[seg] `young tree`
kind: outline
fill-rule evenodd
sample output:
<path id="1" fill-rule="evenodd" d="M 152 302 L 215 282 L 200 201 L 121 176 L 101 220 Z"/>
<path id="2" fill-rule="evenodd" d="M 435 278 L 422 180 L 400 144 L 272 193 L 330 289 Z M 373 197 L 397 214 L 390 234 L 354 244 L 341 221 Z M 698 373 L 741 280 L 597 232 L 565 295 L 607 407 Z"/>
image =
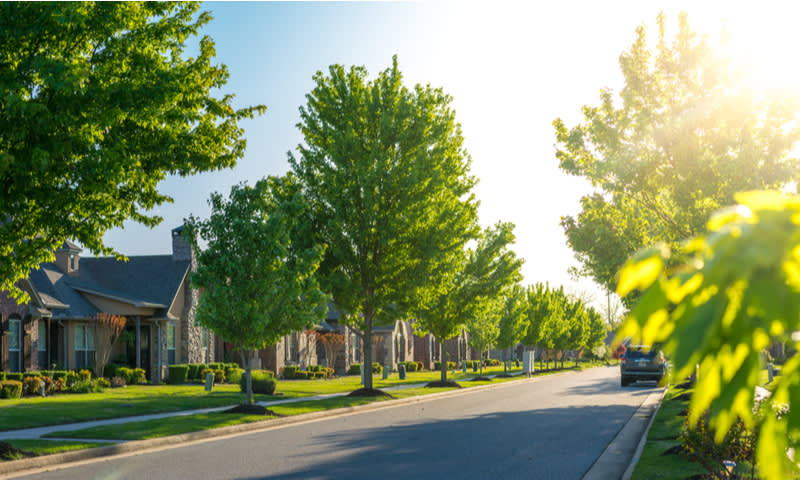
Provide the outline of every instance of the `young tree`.
<path id="1" fill-rule="evenodd" d="M 127 320 L 124 316 L 120 316 L 103 313 L 98 313 L 95 317 L 95 331 L 96 365 L 95 374 L 98 378 L 103 376 L 104 368 L 111 356 L 113 346 L 120 337 L 125 327 Z"/>
<path id="2" fill-rule="evenodd" d="M 204 36 L 194 57 L 186 55 L 187 41 L 212 19 L 208 12 L 198 13 L 198 3 L 125 2 L 45 3 L 11 2 L 0 4 L 0 182 L 0 259 L 0 290 L 23 302 L 28 296 L 14 285 L 43 261 L 53 261 L 53 251 L 67 239 L 74 239 L 96 254 L 118 254 L 102 242 L 105 232 L 129 219 L 153 227 L 162 219 L 147 212 L 172 199 L 157 190 L 158 185 L 168 174 L 187 175 L 230 167 L 245 153 L 245 142 L 239 121 L 265 111 L 263 106 L 233 109 L 232 96 L 217 94 L 229 78 L 226 66 L 213 64 L 214 42 Z"/>
<path id="3" fill-rule="evenodd" d="M 666 21 L 663 14 L 657 18 L 657 42 L 654 50 L 648 47 L 645 26 L 638 27 L 635 41 L 618 59 L 626 82 L 617 99 L 609 89 L 602 90 L 600 105 L 583 107 L 584 122 L 569 129 L 560 118 L 554 121 L 559 165 L 565 172 L 589 179 L 598 191 L 582 199 L 582 211 L 576 216 L 563 217 L 562 224 L 570 245 L 581 265 L 581 272 L 613 292 L 616 286 L 615 276 L 626 259 L 640 248 L 659 241 L 667 244 L 677 253 L 684 239 L 701 232 L 712 211 L 732 203 L 735 192 L 757 188 L 775 188 L 797 178 L 798 160 L 792 152 L 800 134 L 794 123 L 798 111 L 797 98 L 771 96 L 743 86 L 734 65 L 701 37 L 691 30 L 685 13 L 679 17 L 677 35 L 671 40 L 666 37 Z M 680 262 L 682 257 L 677 255 L 672 262 Z"/>
<path id="4" fill-rule="evenodd" d="M 499 323 L 501 312 L 504 302 L 503 297 L 492 299 L 488 299 L 484 300 L 475 313 L 465 324 L 468 335 L 468 341 L 469 345 L 479 352 L 482 357 L 488 346 L 495 343 L 499 334 Z M 481 357 L 480 366 L 480 374 L 482 377 L 483 366 L 483 362 Z"/>
<path id="5" fill-rule="evenodd" d="M 368 366 L 373 360 L 372 332 L 374 327 L 391 324 L 407 315 L 408 306 L 422 301 L 431 290 L 429 278 L 475 234 L 477 203 L 471 193 L 475 180 L 469 174 L 470 159 L 463 146 L 461 131 L 450 105 L 452 99 L 441 90 L 417 85 L 412 90 L 404 87 L 395 56 L 390 68 L 382 72 L 373 80 L 367 80 L 367 71 L 362 67 L 330 66 L 327 76 L 319 71 L 314 77 L 315 86 L 307 96 L 307 104 L 300 109 L 301 120 L 298 125 L 304 137 L 304 143 L 298 146 L 298 158 L 289 153 L 289 162 L 302 183 L 307 197 L 311 203 L 313 232 L 328 248 L 320 269 L 324 289 L 332 293 L 336 307 L 342 311 L 340 321 L 352 327 L 364 343 L 364 363 Z M 372 390 L 372 375 L 366 375 L 364 388 Z"/>
<path id="6" fill-rule="evenodd" d="M 645 250 L 630 259 L 621 271 L 618 292 L 621 296 L 640 290 L 640 299 L 617 336 L 631 336 L 635 341 L 650 344 L 662 342 L 674 365 L 674 378 L 686 378 L 700 366 L 690 405 L 689 419 L 694 425 L 709 409 L 717 443 L 740 418 L 748 429 L 755 427 L 753 391 L 759 382 L 762 352 L 772 341 L 797 340 L 796 333 L 800 328 L 800 198 L 772 192 L 750 192 L 736 195 L 738 206 L 721 211 L 708 222 L 708 233 L 689 242 L 687 249 L 692 256 L 679 268 L 667 268 L 674 260 L 670 249 L 662 245 Z M 800 411 L 796 408 L 800 402 L 800 355 L 786 361 L 771 388 L 773 392 L 764 402 L 765 419 L 759 430 L 756 456 L 760 476 L 768 480 L 791 478 L 797 475 L 797 464 L 787 454 L 787 448 L 800 448 Z"/>
<path id="7" fill-rule="evenodd" d="M 500 297 L 503 291 L 521 279 L 520 269 L 523 261 L 517 258 L 515 253 L 507 247 L 514 242 L 513 223 L 500 223 L 484 231 L 475 248 L 464 251 L 460 261 L 451 263 L 451 270 L 441 269 L 438 273 L 436 295 L 416 309 L 414 315 L 417 320 L 416 327 L 422 333 L 430 333 L 440 340 L 442 356 L 440 364 L 442 382 L 447 382 L 447 365 L 445 341 L 459 333 L 464 325 L 478 315 L 487 299 Z"/>
<path id="8" fill-rule="evenodd" d="M 309 246 L 295 240 L 302 225 L 301 218 L 308 206 L 293 175 L 289 174 L 283 178 L 271 177 L 260 180 L 252 187 L 243 184 L 232 187 L 228 200 L 218 193 L 212 194 L 209 201 L 212 211 L 209 219 L 201 220 L 192 216 L 186 220 L 184 234 L 197 251 L 197 269 L 190 276 L 193 287 L 203 289 L 197 312 L 197 323 L 221 335 L 239 349 L 246 365 L 247 403 L 252 405 L 252 360 L 254 351 L 275 344 L 282 337 L 294 331 L 309 328 L 324 318 L 328 300 L 319 287 L 315 275 L 325 249 L 318 245 Z M 206 250 L 199 251 L 199 238 L 208 243 Z"/>
<path id="9" fill-rule="evenodd" d="M 500 316 L 498 336 L 496 342 L 497 346 L 505 351 L 504 366 L 504 373 L 507 373 L 507 369 L 509 358 L 508 351 L 521 341 L 525 333 L 527 325 L 527 321 L 528 307 L 526 302 L 525 289 L 519 285 L 515 285 L 507 292 Z"/>
<path id="10" fill-rule="evenodd" d="M 331 332 L 329 333 L 316 332 L 317 342 L 321 344 L 325 352 L 325 356 L 328 367 L 335 368 L 335 364 L 341 350 L 345 344 L 345 336 L 341 334 Z"/>

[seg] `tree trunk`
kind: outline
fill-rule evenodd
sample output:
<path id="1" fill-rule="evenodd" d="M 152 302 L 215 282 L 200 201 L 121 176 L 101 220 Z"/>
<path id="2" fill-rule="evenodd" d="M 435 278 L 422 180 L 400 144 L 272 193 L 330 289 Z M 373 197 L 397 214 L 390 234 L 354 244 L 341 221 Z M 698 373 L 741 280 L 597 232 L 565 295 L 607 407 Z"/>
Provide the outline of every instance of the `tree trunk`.
<path id="1" fill-rule="evenodd" d="M 253 402 L 252 379 L 251 373 L 252 371 L 252 363 L 254 350 L 247 350 L 246 353 L 243 350 L 241 354 L 243 357 L 246 355 L 245 363 L 246 373 L 245 371 L 246 379 L 246 397 L 247 395 L 246 403 L 251 406 Z"/>
<path id="2" fill-rule="evenodd" d="M 507 374 L 508 362 L 509 353 L 510 347 L 504 350 L 504 374 Z"/>
<path id="3" fill-rule="evenodd" d="M 364 361 L 362 365 L 362 369 L 364 381 L 364 389 L 373 389 L 372 363 L 373 347 L 371 340 L 372 336 L 372 327 L 373 322 L 372 313 L 368 314 L 365 313 L 364 319 L 365 321 L 364 326 L 365 326 L 363 334 L 364 354 Z"/>
<path id="4" fill-rule="evenodd" d="M 441 381 L 443 382 L 447 380 L 447 354 L 445 346 L 445 341 L 446 340 L 442 339 L 440 345 L 440 361 Z"/>
<path id="5" fill-rule="evenodd" d="M 479 358 L 478 361 L 480 362 L 479 365 L 479 376 L 483 376 L 483 363 L 482 358 Z M 482 355 L 478 356 L 481 357 L 482 357 Z M 488 356 L 487 357 L 488 359 Z"/>

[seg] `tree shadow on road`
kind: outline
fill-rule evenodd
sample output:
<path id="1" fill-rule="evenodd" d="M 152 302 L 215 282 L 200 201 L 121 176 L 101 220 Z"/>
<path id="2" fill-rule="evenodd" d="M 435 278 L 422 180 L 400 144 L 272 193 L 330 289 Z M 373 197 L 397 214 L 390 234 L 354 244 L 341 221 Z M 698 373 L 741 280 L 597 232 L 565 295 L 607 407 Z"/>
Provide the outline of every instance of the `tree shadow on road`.
<path id="1" fill-rule="evenodd" d="M 636 408 L 629 405 L 611 405 L 536 409 L 495 413 L 464 418 L 436 420 L 423 423 L 402 423 L 380 428 L 359 428 L 343 423 L 342 430 L 336 433 L 311 436 L 290 459 L 292 464 L 303 466 L 289 473 L 277 458 L 264 461 L 265 474 L 241 478 L 304 479 L 429 478 L 441 480 L 453 478 L 472 479 L 534 478 L 539 479 L 579 479 L 589 468 L 631 416 Z M 281 431 L 277 430 L 269 436 L 255 441 L 266 449 L 271 442 L 281 442 Z M 392 409 L 386 409 L 380 415 L 392 415 Z M 253 471 L 259 471 L 258 465 L 253 465 Z"/>
<path id="2" fill-rule="evenodd" d="M 621 387 L 618 378 L 614 382 L 604 378 L 586 382 L 580 385 L 569 387 L 564 390 L 566 394 L 587 395 L 602 395 L 607 394 L 614 395 L 624 391 L 629 393 L 634 396 L 645 396 L 659 391 L 658 383 L 651 381 L 641 381 L 630 384 L 625 387 Z"/>

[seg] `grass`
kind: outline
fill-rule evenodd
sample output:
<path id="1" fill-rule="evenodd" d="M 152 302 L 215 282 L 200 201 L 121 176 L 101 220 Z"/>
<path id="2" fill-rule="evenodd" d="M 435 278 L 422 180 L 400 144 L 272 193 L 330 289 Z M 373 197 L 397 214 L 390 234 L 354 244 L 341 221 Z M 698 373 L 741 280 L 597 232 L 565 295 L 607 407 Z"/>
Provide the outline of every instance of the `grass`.
<path id="1" fill-rule="evenodd" d="M 42 455 L 46 455 L 77 450 L 103 446 L 108 444 L 96 442 L 87 442 L 67 440 L 52 440 L 30 439 L 11 439 L 3 441 L 21 450 L 32 453 L 37 456 Z M 12 459 L 24 458 L 22 457 L 17 457 Z"/>

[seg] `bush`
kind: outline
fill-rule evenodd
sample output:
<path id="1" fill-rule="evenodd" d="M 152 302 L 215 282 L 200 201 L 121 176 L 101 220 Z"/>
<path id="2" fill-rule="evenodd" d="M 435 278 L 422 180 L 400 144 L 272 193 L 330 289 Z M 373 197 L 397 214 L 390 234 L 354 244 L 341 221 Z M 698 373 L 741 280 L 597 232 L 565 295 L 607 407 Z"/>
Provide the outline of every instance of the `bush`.
<path id="1" fill-rule="evenodd" d="M 245 371 L 237 366 L 232 367 L 228 365 L 225 370 L 225 375 L 228 383 L 235 384 L 240 383 L 242 377 Z"/>
<path id="2" fill-rule="evenodd" d="M 175 365 L 169 365 L 168 370 L 168 383 L 173 384 L 181 384 L 186 383 L 189 370 L 189 366 L 185 364 L 179 364 Z"/>
<path id="3" fill-rule="evenodd" d="M 103 393 L 103 388 L 98 382 L 94 381 L 84 381 L 80 380 L 69 388 L 69 391 L 73 393 Z"/>
<path id="4" fill-rule="evenodd" d="M 23 380 L 23 395 L 35 395 L 39 394 L 40 385 L 42 381 L 40 377 L 34 376 L 25 376 Z"/>
<path id="5" fill-rule="evenodd" d="M 91 371 L 90 371 L 86 369 L 83 369 L 78 372 L 79 381 L 82 382 L 89 382 L 91 379 Z"/>
<path id="6" fill-rule="evenodd" d="M 359 363 L 354 363 L 349 367 L 348 374 L 351 375 L 361 375 L 361 364 Z"/>
<path id="7" fill-rule="evenodd" d="M 6 372 L 0 371 L 0 381 L 2 381 L 6 380 L 5 373 Z"/>
<path id="8" fill-rule="evenodd" d="M 6 380 L 11 381 L 15 381 L 22 382 L 23 380 L 23 373 L 17 372 L 7 372 L 5 375 Z"/>
<path id="9" fill-rule="evenodd" d="M 402 362 L 407 372 L 416 372 L 418 368 L 417 362 L 411 361 L 405 361 L 407 362 Z"/>
<path id="10" fill-rule="evenodd" d="M 448 361 L 447 364 L 447 369 L 450 370 L 455 369 L 455 362 Z M 440 370 L 441 364 L 441 363 L 437 361 L 438 362 L 434 362 L 434 370 Z"/>
<path id="11" fill-rule="evenodd" d="M 501 361 L 498 359 L 486 359 L 484 363 L 485 366 L 499 366 L 501 365 Z"/>
<path id="12" fill-rule="evenodd" d="M 221 362 L 218 362 L 214 363 L 210 363 L 208 364 L 208 368 L 216 371 L 217 370 L 224 370 L 225 366 L 225 364 Z"/>
<path id="13" fill-rule="evenodd" d="M 266 370 L 251 370 L 253 392 L 262 394 L 271 395 L 274 393 L 276 387 L 276 383 L 273 372 Z M 242 375 L 240 383 L 240 388 L 243 393 L 247 392 L 246 385 L 246 375 Z"/>
<path id="14" fill-rule="evenodd" d="M 200 378 L 200 375 L 199 364 L 188 364 L 188 368 L 187 379 L 192 380 Z"/>
<path id="15" fill-rule="evenodd" d="M 129 384 L 133 374 L 133 370 L 131 368 L 125 367 L 121 367 L 117 369 L 117 375 L 122 378 L 124 379 L 126 384 Z"/>
<path id="16" fill-rule="evenodd" d="M 43 375 L 39 378 L 45 383 L 45 394 L 48 395 L 53 394 L 56 390 L 55 391 L 56 382 L 49 376 Z"/>
<path id="17" fill-rule="evenodd" d="M 79 380 L 79 376 L 77 372 L 71 371 L 67 371 L 65 378 L 65 384 L 68 388 L 76 384 Z"/>
<path id="18" fill-rule="evenodd" d="M 373 362 L 372 365 L 372 373 L 375 374 L 381 374 L 383 367 L 377 362 Z"/>
<path id="19" fill-rule="evenodd" d="M 118 376 L 117 370 L 124 365 L 113 363 L 109 363 L 104 366 L 103 373 L 103 377 L 110 378 Z"/>
<path id="20" fill-rule="evenodd" d="M 688 417 L 684 420 L 679 439 L 688 459 L 701 465 L 709 474 L 710 478 L 730 478 L 722 461 L 733 460 L 737 465 L 745 461 L 752 464 L 755 462 L 754 451 L 757 435 L 747 429 L 741 419 L 737 419 L 726 434 L 722 442 L 717 444 L 714 439 L 714 432 L 709 426 L 709 412 L 705 411 L 695 426 L 690 424 Z"/>
<path id="21" fill-rule="evenodd" d="M 226 380 L 225 371 L 221 369 L 217 369 L 213 371 L 214 375 L 214 382 L 219 384 L 224 383 L 225 383 Z"/>
<path id="22" fill-rule="evenodd" d="M 197 370 L 195 379 L 198 379 L 204 381 L 205 377 L 202 373 L 204 370 L 209 368 L 207 364 L 199 363 L 201 364 L 197 364 Z"/>
<path id="23" fill-rule="evenodd" d="M 95 380 L 100 387 L 105 388 L 110 388 L 111 386 L 111 382 L 107 379 L 103 377 L 101 377 Z"/>
<path id="24" fill-rule="evenodd" d="M 126 382 L 125 378 L 120 376 L 115 376 L 117 377 L 112 377 L 110 381 L 111 385 L 111 387 L 116 388 L 121 387 L 125 387 L 127 383 Z"/>
<path id="25" fill-rule="evenodd" d="M 13 380 L 5 380 L 0 382 L 0 398 L 15 399 L 21 398 L 23 390 L 23 385 L 21 381 Z"/>
<path id="26" fill-rule="evenodd" d="M 297 376 L 297 372 L 301 371 L 299 367 L 294 365 L 288 365 L 283 368 L 282 373 L 284 379 L 295 379 L 300 378 Z"/>

